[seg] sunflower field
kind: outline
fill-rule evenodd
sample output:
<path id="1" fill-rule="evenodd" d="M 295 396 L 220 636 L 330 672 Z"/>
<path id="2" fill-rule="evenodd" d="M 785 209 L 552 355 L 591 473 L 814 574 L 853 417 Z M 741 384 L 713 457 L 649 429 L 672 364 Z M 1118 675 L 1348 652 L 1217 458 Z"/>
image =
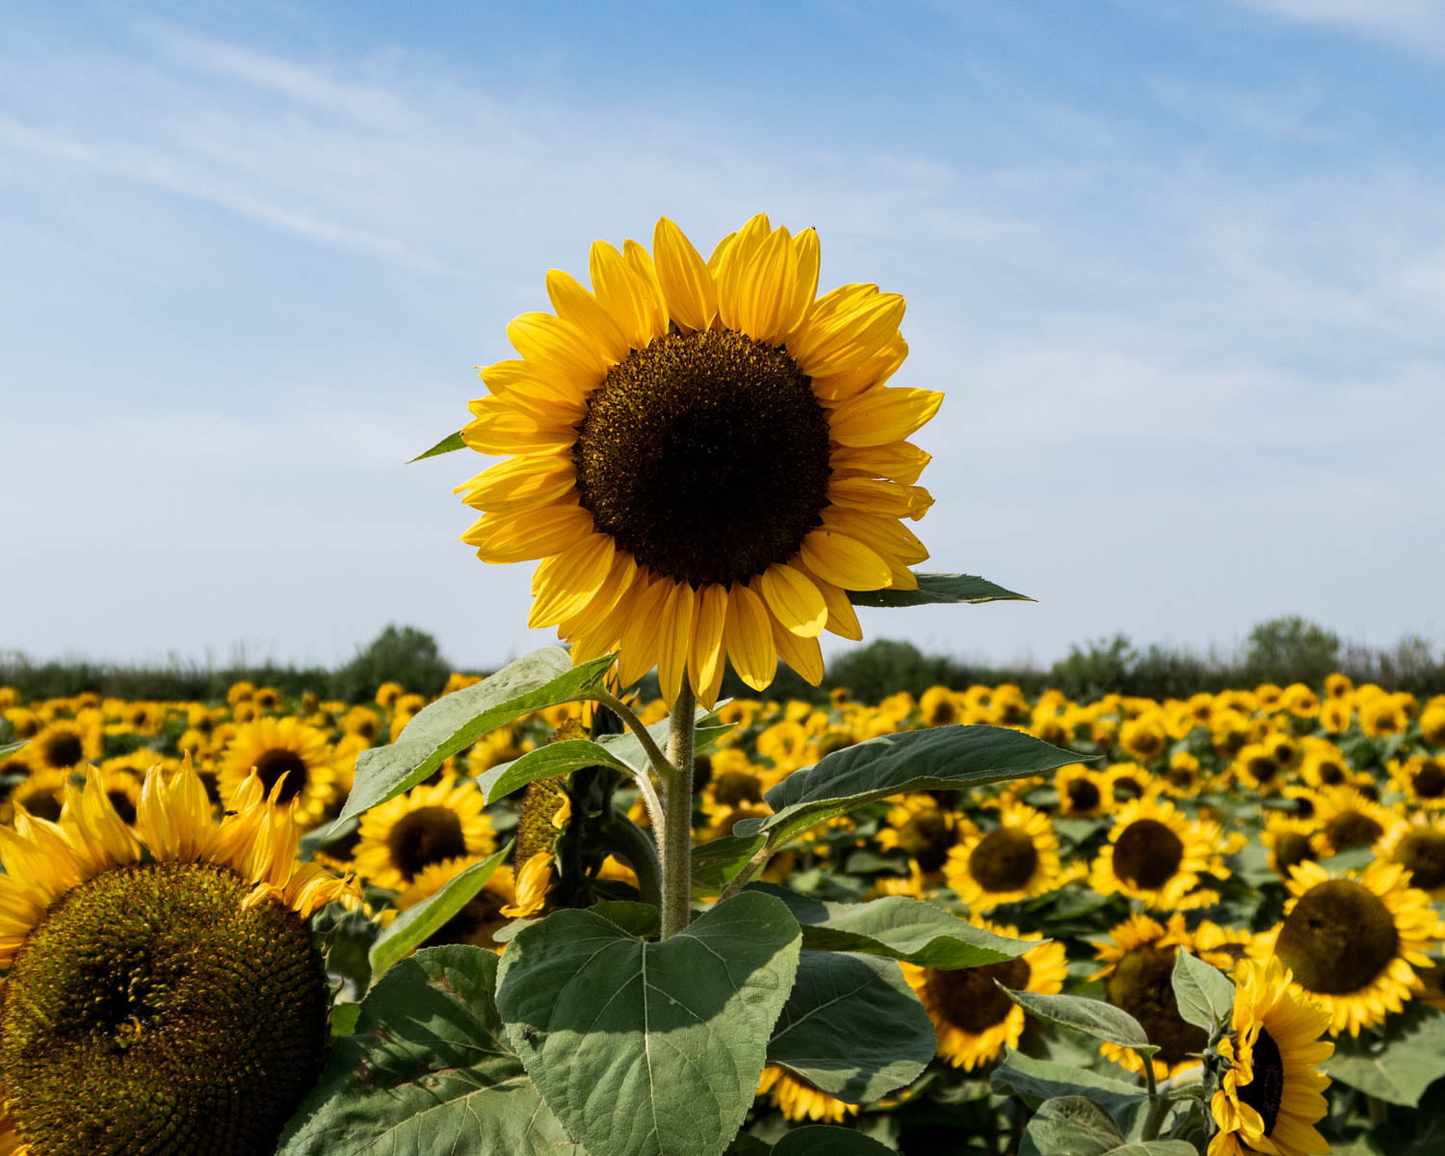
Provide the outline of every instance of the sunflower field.
<path id="1" fill-rule="evenodd" d="M 805 929 L 804 948 L 842 946 L 848 969 L 817 980 L 868 993 L 836 1021 L 825 1005 L 794 1010 L 774 1032 L 736 1152 L 760 1151 L 813 1122 L 840 1125 L 899 1151 L 1084 1151 L 1049 1147 L 1050 1127 L 1138 1130 L 1151 1078 L 1173 1118 L 1203 1115 L 1198 1093 L 1210 1034 L 1175 996 L 1180 949 L 1227 977 L 1249 961 L 1286 964 L 1293 978 L 1262 968 L 1249 985 L 1256 1065 L 1274 1065 L 1274 1083 L 1253 1106 L 1280 1152 L 1339 1152 L 1433 1152 L 1445 1123 L 1428 1090 L 1445 1072 L 1439 899 L 1445 895 L 1445 697 L 1424 701 L 1334 676 L 1321 688 L 1263 686 L 1164 702 L 1114 696 L 1083 704 L 1049 692 L 1031 700 L 1009 685 L 895 695 L 879 703 L 729 700 L 701 723 L 695 785 L 694 898 L 705 903 L 749 846 L 734 828 L 769 817 L 793 775 L 882 737 L 983 725 L 1029 734 L 1078 756 L 1055 770 L 980 788 L 903 790 L 821 823 L 783 845 L 748 892 L 781 897 Z M 28 703 L 3 687 L 5 867 L 16 876 L 22 835 L 68 830 L 61 813 L 97 792 L 122 828 L 139 829 L 146 796 L 194 775 L 207 800 L 198 827 L 252 807 L 263 793 L 291 806 L 297 830 L 289 851 L 314 890 L 313 942 L 323 964 L 332 1046 L 313 1039 L 285 1087 L 256 1083 L 245 1102 L 286 1152 L 355 1151 L 403 1126 L 423 1101 L 458 1126 L 504 1084 L 494 1054 L 444 1056 L 458 1071 L 402 1070 L 390 1031 L 408 1023 L 436 1048 L 437 1023 L 408 1020 L 385 981 L 413 968 L 443 976 L 450 944 L 506 955 L 506 941 L 549 911 L 594 907 L 634 920 L 653 881 L 639 878 L 629 840 L 648 820 L 637 792 L 592 766 L 505 793 L 507 770 L 600 726 L 573 704 L 527 712 L 447 755 L 417 785 L 338 827 L 360 754 L 384 750 L 429 703 L 391 683 L 369 704 L 285 700 L 270 688 L 236 684 L 226 703 L 126 702 L 90 695 Z M 1030 1015 L 1002 989 L 1042 996 L 1075 995 L 1128 1012 L 1154 1046 L 1148 1074 L 1135 1049 Z M 389 1113 L 353 1100 L 346 1145 L 335 1141 L 338 1089 L 357 1088 L 360 1054 L 379 1071 L 393 1065 Z M 31 1106 L 14 1073 L 31 1071 L 24 1016 L 12 993 L 5 1002 L 3 1059 L 10 1105 Z M 50 1017 L 51 1038 L 88 1027 L 95 972 L 71 972 Z M 991 940 L 949 940 L 943 926 L 896 915 L 901 903 L 1023 944 L 983 964 L 956 966 Z M 887 1049 L 841 1068 L 817 1056 L 818 1036 L 874 1034 Z M 1 932 L 13 968 L 24 962 L 29 932 L 7 890 Z M 185 1096 L 192 1074 L 157 1052 L 150 1079 Z M 185 1007 L 172 1010 L 195 1032 L 219 1026 Z M 245 1019 L 293 1013 L 266 1003 L 244 1009 Z M 1082 1121 L 1042 1106 L 1088 1102 Z M 660 700 L 635 706 L 653 724 L 666 713 Z M 1328 1114 L 1309 1111 L 1325 1080 L 1328 1076 Z M 230 1034 L 206 1042 L 208 1057 L 224 1055 Z M 438 705 L 476 681 L 457 675 Z M 614 812 L 631 816 L 626 829 L 608 830 Z M 223 954 L 242 945 L 199 940 Z M 148 1015 L 126 1019 L 139 1038 Z M 239 1048 L 235 1063 L 260 1067 Z"/>

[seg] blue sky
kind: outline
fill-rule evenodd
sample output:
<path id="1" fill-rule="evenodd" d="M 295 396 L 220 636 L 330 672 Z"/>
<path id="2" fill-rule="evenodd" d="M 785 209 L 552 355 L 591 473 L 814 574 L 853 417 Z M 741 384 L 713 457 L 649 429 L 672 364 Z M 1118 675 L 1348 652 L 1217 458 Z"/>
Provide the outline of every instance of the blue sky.
<path id="1" fill-rule="evenodd" d="M 120 660 L 265 658 L 330 664 L 394 620 L 431 630 L 458 665 L 493 665 L 550 639 L 525 630 L 529 567 L 486 567 L 456 540 L 471 520 L 450 489 L 486 463 L 470 452 L 404 467 L 404 460 L 461 424 L 480 387 L 472 367 L 509 356 L 504 327 L 514 314 L 543 307 L 549 266 L 584 274 L 591 240 L 649 239 L 657 216 L 672 216 L 704 251 L 754 212 L 821 232 L 824 286 L 867 280 L 907 296 L 910 357 L 897 383 L 944 389 L 943 411 L 916 439 L 936 456 L 923 478 L 938 502 L 918 527 L 938 569 L 981 573 L 1040 602 L 864 614 L 864 630 L 959 656 L 1050 662 L 1077 641 L 1123 630 L 1138 640 L 1230 648 L 1261 618 L 1299 612 L 1360 641 L 1387 645 L 1408 631 L 1444 637 L 1441 429 L 1445 429 L 1445 69 L 1445 7 L 1428 0 L 1063 0 L 1049 2 L 632 4 L 0 3 L 0 446 L 7 562 L 0 583 L 0 649 Z"/>

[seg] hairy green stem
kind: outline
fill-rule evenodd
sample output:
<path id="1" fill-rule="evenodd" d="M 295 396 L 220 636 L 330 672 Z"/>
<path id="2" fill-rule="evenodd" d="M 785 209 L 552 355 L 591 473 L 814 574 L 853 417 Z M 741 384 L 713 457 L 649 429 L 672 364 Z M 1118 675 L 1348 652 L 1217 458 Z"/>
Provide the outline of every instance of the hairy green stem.
<path id="1" fill-rule="evenodd" d="M 1147 1142 L 1156 1139 L 1170 1102 L 1159 1094 L 1154 1072 L 1152 1055 L 1141 1053 L 1149 1103 L 1148 1110 L 1141 1133 L 1141 1140 Z"/>
<path id="2" fill-rule="evenodd" d="M 685 677 L 680 693 L 671 707 L 667 761 L 671 773 L 662 775 L 661 798 L 664 823 L 659 835 L 662 866 L 661 936 L 665 939 L 685 929 L 691 914 L 691 854 L 693 799 L 692 793 L 696 726 L 694 693 Z"/>
<path id="3" fill-rule="evenodd" d="M 719 896 L 719 902 L 738 894 L 742 889 L 767 863 L 775 852 L 772 837 L 768 836 L 763 844 L 725 887 Z"/>

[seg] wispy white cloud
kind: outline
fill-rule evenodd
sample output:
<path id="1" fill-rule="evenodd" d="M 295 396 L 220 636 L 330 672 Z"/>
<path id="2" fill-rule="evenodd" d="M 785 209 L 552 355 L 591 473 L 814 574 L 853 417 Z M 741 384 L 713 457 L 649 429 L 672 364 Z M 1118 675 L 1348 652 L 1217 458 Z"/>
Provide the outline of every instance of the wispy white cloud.
<path id="1" fill-rule="evenodd" d="M 1304 23 L 1345 29 L 1392 42 L 1407 48 L 1438 54 L 1445 53 L 1445 9 L 1435 0 L 1232 0 L 1232 2 Z"/>

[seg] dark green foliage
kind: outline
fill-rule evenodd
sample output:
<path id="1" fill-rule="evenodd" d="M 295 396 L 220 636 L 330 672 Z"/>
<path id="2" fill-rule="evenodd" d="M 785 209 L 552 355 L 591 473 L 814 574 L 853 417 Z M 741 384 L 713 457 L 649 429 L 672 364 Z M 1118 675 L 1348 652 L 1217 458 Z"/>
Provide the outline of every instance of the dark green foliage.
<path id="1" fill-rule="evenodd" d="M 1296 681 L 1316 685 L 1339 666 L 1340 642 L 1338 635 L 1297 615 L 1267 620 L 1255 626 L 1248 637 L 1241 672 L 1244 683 L 1274 682 L 1282 685 Z"/>
<path id="2" fill-rule="evenodd" d="M 452 669 L 441 656 L 437 642 L 433 636 L 414 627 L 389 624 L 370 644 L 359 650 L 357 656 L 335 673 L 333 681 L 334 696 L 349 702 L 370 701 L 383 681 L 399 682 L 407 691 L 433 697 L 443 689 Z"/>

